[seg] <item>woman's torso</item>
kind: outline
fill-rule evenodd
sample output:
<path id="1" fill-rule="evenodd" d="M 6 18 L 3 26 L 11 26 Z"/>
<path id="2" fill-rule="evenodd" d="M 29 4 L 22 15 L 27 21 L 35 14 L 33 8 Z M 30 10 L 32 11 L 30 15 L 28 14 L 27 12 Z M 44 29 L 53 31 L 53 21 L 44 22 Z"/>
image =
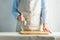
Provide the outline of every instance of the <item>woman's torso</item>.
<path id="1" fill-rule="evenodd" d="M 39 29 L 39 25 L 40 25 L 40 14 L 41 14 L 41 0 L 20 0 L 20 3 L 18 8 L 18 10 L 23 13 L 24 18 L 26 19 L 27 25 L 26 26 L 29 27 L 29 29 L 31 29 L 31 30 Z M 27 25 L 28 25 L 28 26 Z M 26 28 L 26 27 L 25 27 Z"/>

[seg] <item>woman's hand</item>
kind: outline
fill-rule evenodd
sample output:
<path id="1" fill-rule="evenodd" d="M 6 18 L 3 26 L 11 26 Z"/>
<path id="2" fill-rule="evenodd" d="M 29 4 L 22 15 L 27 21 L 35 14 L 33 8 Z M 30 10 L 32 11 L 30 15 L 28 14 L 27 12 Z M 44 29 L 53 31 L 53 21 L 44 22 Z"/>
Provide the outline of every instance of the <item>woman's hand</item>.
<path id="1" fill-rule="evenodd" d="M 47 28 L 47 24 L 43 24 L 43 31 L 46 32 L 52 33 L 48 27 Z"/>
<path id="2" fill-rule="evenodd" d="M 19 16 L 18 14 L 18 21 L 23 21 L 23 16 L 22 12 Z"/>

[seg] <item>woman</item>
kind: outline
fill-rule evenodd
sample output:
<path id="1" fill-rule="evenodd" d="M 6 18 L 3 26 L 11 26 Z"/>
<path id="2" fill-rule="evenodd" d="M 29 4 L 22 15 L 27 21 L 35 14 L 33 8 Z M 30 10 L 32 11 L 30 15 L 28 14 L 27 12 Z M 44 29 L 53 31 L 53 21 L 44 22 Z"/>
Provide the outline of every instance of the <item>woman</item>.
<path id="1" fill-rule="evenodd" d="M 21 27 L 20 26 L 21 26 L 21 23 L 19 22 L 24 21 L 26 19 L 26 21 L 27 21 L 27 17 L 26 17 L 28 13 L 28 19 L 30 20 L 30 22 L 27 22 L 28 25 L 28 27 L 29 25 L 32 26 L 32 23 L 34 26 L 35 24 L 38 26 L 39 23 L 38 22 L 40 22 L 40 24 L 43 24 L 43 28 L 42 28 L 45 33 L 46 31 L 48 32 L 51 33 L 51 31 L 47 28 L 47 22 L 46 22 L 46 14 L 45 14 L 46 12 L 45 12 L 46 9 L 45 9 L 45 3 L 44 2 L 45 0 L 14 0 L 14 3 L 13 3 L 13 9 L 12 11 L 14 16 L 15 16 L 16 19 L 18 19 L 18 23 L 17 23 L 17 30 L 16 31 L 20 31 L 21 30 Z M 35 30 L 35 29 L 38 29 L 39 27 L 35 27 L 35 26 L 34 27 L 30 27 L 31 30 Z M 31 22 L 31 20 L 33 21 Z M 33 16 L 33 15 L 35 15 Z M 39 20 L 39 19 L 41 19 Z M 34 23 L 34 22 L 36 22 Z M 30 17 L 31 16 L 31 17 Z M 35 17 L 34 16 L 35 16 Z M 38 20 L 38 21 L 37 21 Z M 42 21 L 41 20 L 42 20 Z M 29 23 L 29 24 L 28 23 Z M 30 24 L 31 24 L 31 25 Z M 41 26 L 41 25 L 40 25 Z M 29 30 L 29 29 L 28 30 Z"/>

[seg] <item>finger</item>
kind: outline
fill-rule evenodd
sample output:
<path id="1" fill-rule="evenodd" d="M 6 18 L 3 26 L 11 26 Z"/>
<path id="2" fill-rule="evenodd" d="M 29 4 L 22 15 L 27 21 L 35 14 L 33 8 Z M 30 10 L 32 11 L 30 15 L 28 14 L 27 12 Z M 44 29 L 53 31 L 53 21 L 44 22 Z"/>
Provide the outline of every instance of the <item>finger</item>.
<path id="1" fill-rule="evenodd" d="M 44 26 L 43 30 L 46 31 L 46 28 Z"/>
<path id="2" fill-rule="evenodd" d="M 21 21 L 23 21 L 23 14 L 21 14 L 20 17 Z"/>
<path id="3" fill-rule="evenodd" d="M 46 28 L 45 30 L 50 33 L 53 33 L 48 29 Z"/>

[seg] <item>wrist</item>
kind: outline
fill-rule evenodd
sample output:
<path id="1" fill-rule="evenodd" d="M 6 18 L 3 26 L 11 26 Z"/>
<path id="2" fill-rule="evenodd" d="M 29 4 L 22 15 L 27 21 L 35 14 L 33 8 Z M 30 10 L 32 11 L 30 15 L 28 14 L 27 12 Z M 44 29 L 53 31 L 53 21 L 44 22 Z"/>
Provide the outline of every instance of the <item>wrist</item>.
<path id="1" fill-rule="evenodd" d="M 47 25 L 47 23 L 43 23 L 43 27 L 46 27 Z"/>

